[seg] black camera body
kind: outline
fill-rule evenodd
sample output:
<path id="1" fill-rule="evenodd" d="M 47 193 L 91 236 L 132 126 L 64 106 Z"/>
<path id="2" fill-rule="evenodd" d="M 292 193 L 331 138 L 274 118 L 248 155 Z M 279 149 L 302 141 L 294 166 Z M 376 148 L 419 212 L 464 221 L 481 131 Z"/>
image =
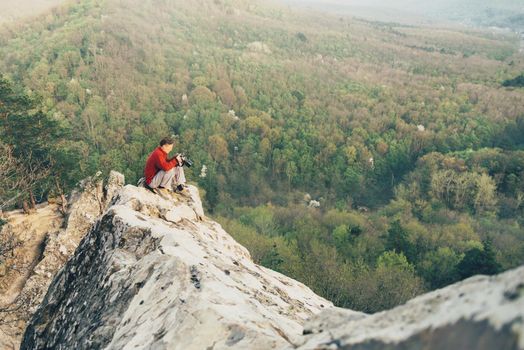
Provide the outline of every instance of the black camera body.
<path id="1" fill-rule="evenodd" d="M 180 154 L 180 155 L 182 159 L 182 166 L 192 167 L 191 166 L 193 165 L 193 161 L 189 158 L 183 154 Z"/>

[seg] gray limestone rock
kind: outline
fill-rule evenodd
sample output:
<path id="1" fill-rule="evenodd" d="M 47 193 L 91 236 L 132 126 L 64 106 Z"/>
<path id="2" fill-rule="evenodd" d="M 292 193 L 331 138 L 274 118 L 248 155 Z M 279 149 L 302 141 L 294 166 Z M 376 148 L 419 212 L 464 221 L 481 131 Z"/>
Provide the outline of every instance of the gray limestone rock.
<path id="1" fill-rule="evenodd" d="M 351 310 L 331 309 L 325 311 L 309 320 L 305 327 L 306 341 L 299 349 L 355 349 L 359 350 L 394 349 L 524 349 L 524 266 L 495 276 L 476 276 L 444 288 L 419 296 L 396 308 L 371 315 L 357 314 Z"/>
<path id="2" fill-rule="evenodd" d="M 8 306 L 0 305 L 0 306 L 15 310 L 9 315 L 1 314 L 6 322 L 0 325 L 0 333 L 9 338 L 17 349 L 20 337 L 26 322 L 37 309 L 46 293 L 53 277 L 73 254 L 81 240 L 89 231 L 91 227 L 104 211 L 124 184 L 124 175 L 112 171 L 105 183 L 100 173 L 81 181 L 68 200 L 67 212 L 64 219 L 60 218 L 52 225 L 52 229 L 46 233 L 41 245 L 39 255 L 25 273 L 29 276 L 23 283 L 19 292 Z M 0 349 L 3 346 L 0 338 Z"/>
<path id="3" fill-rule="evenodd" d="M 143 188 L 127 185 L 117 193 L 113 204 L 99 219 L 82 241 L 73 256 L 54 279 L 42 304 L 27 327 L 21 349 L 208 349 L 260 349 L 283 348 L 299 344 L 302 338 L 302 324 L 306 319 L 324 308 L 333 307 L 330 302 L 314 294 L 308 287 L 283 275 L 254 264 L 247 250 L 236 242 L 216 223 L 204 217 L 197 189 L 189 186 L 189 197 L 173 194 L 168 198 L 158 196 Z"/>

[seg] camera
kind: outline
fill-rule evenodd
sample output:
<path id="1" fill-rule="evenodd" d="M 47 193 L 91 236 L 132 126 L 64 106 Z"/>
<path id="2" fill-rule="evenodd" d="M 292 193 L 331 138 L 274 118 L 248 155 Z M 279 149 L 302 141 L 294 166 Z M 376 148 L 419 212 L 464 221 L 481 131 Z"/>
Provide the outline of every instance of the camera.
<path id="1" fill-rule="evenodd" d="M 180 154 L 181 157 L 183 162 L 182 161 L 182 166 L 192 167 L 191 166 L 193 165 L 193 161 L 189 158 L 183 154 Z"/>

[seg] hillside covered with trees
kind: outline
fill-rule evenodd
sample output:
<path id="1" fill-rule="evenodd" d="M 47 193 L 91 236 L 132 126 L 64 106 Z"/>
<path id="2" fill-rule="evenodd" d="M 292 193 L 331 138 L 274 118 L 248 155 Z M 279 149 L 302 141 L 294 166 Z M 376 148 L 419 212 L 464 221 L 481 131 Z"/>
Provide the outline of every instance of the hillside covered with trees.
<path id="1" fill-rule="evenodd" d="M 196 163 L 187 174 L 205 193 L 206 208 L 260 263 L 302 281 L 339 305 L 370 312 L 392 307 L 424 291 L 437 288 L 477 273 L 493 273 L 524 264 L 524 91 L 519 87 L 506 87 L 502 84 L 524 73 L 524 61 L 517 36 L 480 31 L 408 26 L 295 10 L 265 2 L 242 0 L 209 0 L 115 1 L 77 0 L 29 22 L 19 22 L 0 27 L 0 148 L 1 201 L 4 209 L 38 202 L 68 193 L 77 181 L 98 171 L 120 170 L 132 184 L 141 178 L 146 157 L 164 135 L 178 135 L 175 150 L 187 153 Z M 319 208 L 309 206 L 310 198 L 319 201 Z M 200 176 L 203 164 L 207 167 L 206 177 Z"/>

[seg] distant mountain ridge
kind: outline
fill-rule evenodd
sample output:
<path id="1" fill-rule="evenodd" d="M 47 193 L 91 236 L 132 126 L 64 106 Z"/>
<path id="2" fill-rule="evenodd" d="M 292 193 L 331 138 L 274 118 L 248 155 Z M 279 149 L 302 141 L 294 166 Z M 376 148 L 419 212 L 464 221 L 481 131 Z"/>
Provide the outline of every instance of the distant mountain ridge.
<path id="1" fill-rule="evenodd" d="M 417 16 L 422 16 L 421 20 L 455 21 L 463 24 L 479 26 L 491 26 L 506 27 L 516 30 L 524 29 L 524 5 L 522 1 L 514 0 L 503 0 L 499 1 L 477 0 L 455 1 L 449 0 L 437 1 L 403 0 L 388 1 L 378 0 L 365 1 L 361 0 L 350 0 L 346 1 L 338 0 L 283 0 L 283 2 L 295 5 L 312 6 L 318 9 L 332 10 L 347 14 L 353 14 L 370 18 L 374 15 L 372 10 L 381 11 L 377 14 L 377 18 L 381 18 L 387 11 L 392 19 L 399 19 L 408 18 L 413 21 L 417 21 Z"/>

